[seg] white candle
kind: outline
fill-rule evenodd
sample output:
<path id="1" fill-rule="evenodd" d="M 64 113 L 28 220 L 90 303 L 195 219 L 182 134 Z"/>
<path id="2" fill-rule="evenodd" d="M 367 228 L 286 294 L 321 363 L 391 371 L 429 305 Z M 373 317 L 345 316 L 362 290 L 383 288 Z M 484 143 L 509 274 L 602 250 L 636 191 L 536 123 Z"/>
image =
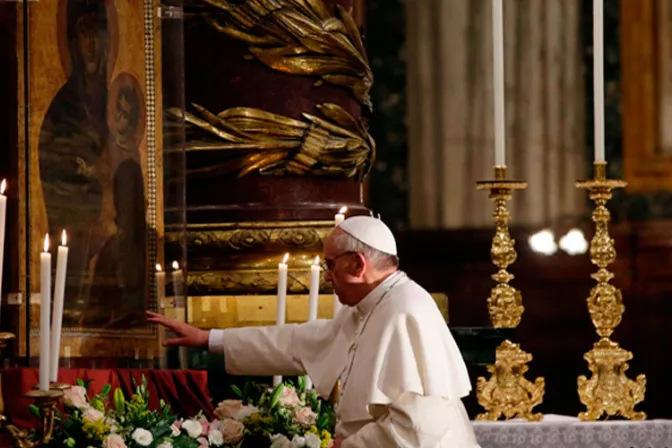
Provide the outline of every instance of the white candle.
<path id="1" fill-rule="evenodd" d="M 494 119 L 495 141 L 495 166 L 506 166 L 505 147 L 505 107 L 504 84 L 504 53 L 503 30 L 503 8 L 502 4 L 503 0 L 492 0 L 493 12 L 493 79 L 494 101 Z"/>
<path id="2" fill-rule="evenodd" d="M 345 220 L 345 214 L 347 211 L 347 207 L 343 206 L 339 211 L 339 213 L 335 215 L 335 227 Z M 341 309 L 342 305 L 339 300 L 335 292 L 333 295 L 333 316 L 335 317 L 338 312 Z"/>
<path id="3" fill-rule="evenodd" d="M 286 321 L 286 308 L 287 290 L 288 268 L 287 262 L 289 257 L 289 253 L 286 253 L 282 261 L 278 266 L 278 282 L 277 295 L 276 318 L 276 325 L 283 325 Z M 276 387 L 282 382 L 282 376 L 276 376 L 273 377 L 273 386 Z"/>
<path id="4" fill-rule="evenodd" d="M 172 265 L 173 269 L 171 276 L 172 276 L 173 285 L 174 303 L 174 308 L 180 308 L 185 306 L 184 293 L 184 286 L 183 273 L 179 266 L 179 264 L 177 261 L 173 261 Z"/>
<path id="5" fill-rule="evenodd" d="M 0 306 L 1 308 L 2 296 L 3 266 L 4 256 L 4 243 L 5 237 L 6 215 L 7 198 L 4 194 L 7 184 L 5 178 L 0 185 Z"/>
<path id="6" fill-rule="evenodd" d="M 314 263 L 311 267 L 311 272 L 309 294 L 309 298 L 308 321 L 312 321 L 317 319 L 318 307 L 319 294 L 320 280 L 320 268 L 319 261 L 320 257 L 318 255 L 315 259 Z"/>
<path id="7" fill-rule="evenodd" d="M 594 109 L 594 162 L 605 162 L 605 146 L 604 139 L 605 126 L 604 85 L 604 66 L 603 27 L 603 0 L 593 0 L 593 41 Z"/>
<path id="8" fill-rule="evenodd" d="M 156 266 L 156 272 L 155 276 L 156 282 L 156 288 L 157 306 L 160 311 L 163 312 L 165 305 L 165 296 L 166 278 L 166 274 L 162 269 L 161 264 L 157 263 Z"/>
<path id="9" fill-rule="evenodd" d="M 335 222 L 335 226 L 337 226 L 345 220 L 345 214 L 348 210 L 346 206 L 343 206 L 335 216 L 334 220 Z"/>
<path id="10" fill-rule="evenodd" d="M 50 382 L 57 382 L 59 365 L 61 339 L 62 337 L 62 323 L 64 303 L 64 291 L 66 282 L 67 262 L 68 258 L 67 235 L 65 230 L 62 231 L 62 242 L 58 249 L 57 263 L 54 296 L 51 337 L 50 370 Z"/>
<path id="11" fill-rule="evenodd" d="M 47 234 L 44 241 L 44 252 L 41 253 L 40 260 L 41 271 L 40 280 L 41 293 L 40 298 L 40 341 L 39 364 L 39 390 L 44 391 L 49 391 L 50 357 L 50 315 L 51 295 L 50 291 L 51 285 L 51 255 L 49 252 L 49 235 Z"/>

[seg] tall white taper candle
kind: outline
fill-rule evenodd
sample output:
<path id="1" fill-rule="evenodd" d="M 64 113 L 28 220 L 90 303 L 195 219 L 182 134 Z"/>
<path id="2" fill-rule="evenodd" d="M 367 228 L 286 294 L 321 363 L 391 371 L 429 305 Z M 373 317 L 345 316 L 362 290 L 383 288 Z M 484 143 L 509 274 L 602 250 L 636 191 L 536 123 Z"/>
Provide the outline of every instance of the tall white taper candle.
<path id="1" fill-rule="evenodd" d="M 346 206 L 343 206 L 335 216 L 335 226 L 337 226 L 345 220 L 345 215 L 348 209 Z M 342 307 L 342 305 L 339 300 L 338 296 L 335 292 L 333 295 L 333 317 L 335 317 Z"/>
<path id="2" fill-rule="evenodd" d="M 604 34 L 603 19 L 603 0 L 593 0 L 593 53 L 594 97 L 594 162 L 605 162 L 605 126 L 604 85 L 604 51 L 603 38 Z"/>
<path id="3" fill-rule="evenodd" d="M 50 382 L 57 382 L 58 378 L 61 340 L 62 336 L 62 323 L 64 304 L 64 292 L 66 281 L 68 253 L 67 240 L 67 235 L 65 230 L 63 230 L 61 244 L 58 248 L 57 264 L 54 295 L 51 335 L 50 374 Z"/>
<path id="4" fill-rule="evenodd" d="M 289 257 L 289 253 L 286 253 L 282 261 L 278 266 L 278 281 L 277 296 L 276 319 L 276 325 L 283 325 L 286 321 L 286 311 L 288 268 L 287 262 Z M 282 376 L 273 376 L 273 386 L 276 387 L 282 382 Z"/>
<path id="5" fill-rule="evenodd" d="M 40 256 L 40 286 L 41 290 L 40 301 L 40 341 L 39 364 L 39 390 L 44 391 L 49 391 L 50 357 L 50 318 L 51 296 L 51 255 L 49 252 L 49 235 L 47 234 L 44 241 L 44 251 Z"/>
<path id="6" fill-rule="evenodd" d="M 312 321 L 317 320 L 319 299 L 320 275 L 320 257 L 317 256 L 311 268 L 309 295 L 308 321 Z M 306 375 L 306 390 L 312 389 L 312 380 Z"/>
<path id="7" fill-rule="evenodd" d="M 493 79 L 494 101 L 494 120 L 495 142 L 495 166 L 506 166 L 505 148 L 506 144 L 505 127 L 505 106 L 504 83 L 504 47 L 503 24 L 503 0 L 492 0 L 493 14 Z"/>
<path id="8" fill-rule="evenodd" d="M 6 187 L 7 183 L 5 179 L 3 179 L 0 185 L 0 308 L 1 310 L 2 298 L 2 290 L 3 272 L 4 250 L 5 233 L 6 221 L 6 216 L 7 198 L 4 194 Z"/>

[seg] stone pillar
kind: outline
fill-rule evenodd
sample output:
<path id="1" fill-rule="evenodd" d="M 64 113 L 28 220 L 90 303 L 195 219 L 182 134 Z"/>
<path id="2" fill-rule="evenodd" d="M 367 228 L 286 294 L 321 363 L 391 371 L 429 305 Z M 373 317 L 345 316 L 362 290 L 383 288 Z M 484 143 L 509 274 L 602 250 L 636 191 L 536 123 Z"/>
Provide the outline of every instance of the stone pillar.
<path id="1" fill-rule="evenodd" d="M 362 181 L 372 161 L 375 147 L 362 120 L 362 111 L 369 111 L 368 91 L 372 78 L 355 19 L 360 2 L 349 0 L 329 0 L 304 3 L 304 9 L 296 6 L 297 2 L 275 2 L 285 6 L 274 11 L 264 10 L 266 2 L 248 2 L 224 1 L 230 11 L 214 6 L 198 11 L 196 18 L 185 21 L 185 84 L 187 111 L 186 195 L 188 284 L 191 322 L 205 326 L 229 326 L 256 323 L 270 323 L 274 320 L 277 266 L 285 253 L 290 252 L 290 293 L 307 296 L 309 266 L 317 255 L 321 255 L 323 239 L 334 225 L 334 215 L 345 205 L 351 214 L 369 213 L 362 202 Z M 289 298 L 288 320 L 306 320 L 301 311 L 293 312 L 293 297 Z M 167 233 L 167 251 L 178 246 L 179 232 Z M 331 316 L 330 294 L 320 305 L 320 316 Z M 323 284 L 323 293 L 330 293 L 330 285 Z"/>

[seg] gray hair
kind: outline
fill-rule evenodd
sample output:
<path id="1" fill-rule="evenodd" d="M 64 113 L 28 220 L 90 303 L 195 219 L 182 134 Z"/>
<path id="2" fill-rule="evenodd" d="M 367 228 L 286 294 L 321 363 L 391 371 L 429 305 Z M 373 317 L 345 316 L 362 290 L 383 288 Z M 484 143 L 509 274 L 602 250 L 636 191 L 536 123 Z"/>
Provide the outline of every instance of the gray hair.
<path id="1" fill-rule="evenodd" d="M 335 245 L 341 253 L 345 253 L 349 252 L 362 254 L 375 269 L 387 269 L 399 266 L 399 261 L 398 257 L 378 250 L 358 240 L 346 232 L 341 230 L 333 235 Z"/>

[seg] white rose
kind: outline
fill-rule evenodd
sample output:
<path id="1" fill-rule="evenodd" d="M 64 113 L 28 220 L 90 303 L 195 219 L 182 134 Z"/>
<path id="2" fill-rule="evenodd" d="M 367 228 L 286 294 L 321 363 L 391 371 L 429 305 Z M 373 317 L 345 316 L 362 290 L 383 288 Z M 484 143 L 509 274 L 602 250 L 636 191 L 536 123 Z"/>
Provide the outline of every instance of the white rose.
<path id="1" fill-rule="evenodd" d="M 239 422 L 243 422 L 243 420 L 251 415 L 256 413 L 260 411 L 257 407 L 250 405 L 246 405 L 241 407 L 239 411 L 236 414 L 234 418 Z"/>
<path id="2" fill-rule="evenodd" d="M 87 391 L 84 387 L 78 386 L 73 386 L 63 391 L 63 400 L 66 406 L 77 408 L 81 410 L 85 410 L 89 407 L 87 395 Z"/>
<path id="3" fill-rule="evenodd" d="M 153 441 L 153 437 L 150 431 L 142 428 L 137 428 L 132 434 L 132 439 L 137 443 L 142 446 L 149 446 Z"/>
<path id="4" fill-rule="evenodd" d="M 104 444 L 104 448 L 127 448 L 127 446 L 124 441 L 124 440 L 120 435 L 113 433 L 109 434 L 105 440 Z"/>
<path id="5" fill-rule="evenodd" d="M 312 433 L 310 433 L 305 435 L 305 447 L 308 448 L 320 448 L 321 446 L 321 441 L 319 437 Z"/>
<path id="6" fill-rule="evenodd" d="M 183 422 L 181 428 L 186 430 L 188 435 L 193 438 L 198 438 L 202 433 L 202 425 L 196 420 L 191 419 Z"/>
<path id="7" fill-rule="evenodd" d="M 306 441 L 304 437 L 301 437 L 297 435 L 295 435 L 292 440 L 291 443 L 291 447 L 294 448 L 304 448 L 306 444 Z"/>
<path id="8" fill-rule="evenodd" d="M 275 434 L 277 435 L 270 436 L 271 441 L 271 445 L 270 448 L 292 448 L 292 445 L 288 438 L 283 435 L 279 434 Z"/>
<path id="9" fill-rule="evenodd" d="M 208 435 L 208 440 L 211 445 L 219 446 L 223 446 L 224 440 L 223 435 L 221 431 L 217 429 L 211 429 L 211 430 Z"/>
<path id="10" fill-rule="evenodd" d="M 173 446 L 172 442 L 168 441 L 165 441 L 161 443 L 155 448 L 173 448 Z"/>
<path id="11" fill-rule="evenodd" d="M 293 414 L 295 420 L 299 423 L 304 426 L 310 426 L 314 424 L 316 420 L 317 415 L 312 410 L 310 407 L 305 407 L 301 408 L 296 408 Z"/>

